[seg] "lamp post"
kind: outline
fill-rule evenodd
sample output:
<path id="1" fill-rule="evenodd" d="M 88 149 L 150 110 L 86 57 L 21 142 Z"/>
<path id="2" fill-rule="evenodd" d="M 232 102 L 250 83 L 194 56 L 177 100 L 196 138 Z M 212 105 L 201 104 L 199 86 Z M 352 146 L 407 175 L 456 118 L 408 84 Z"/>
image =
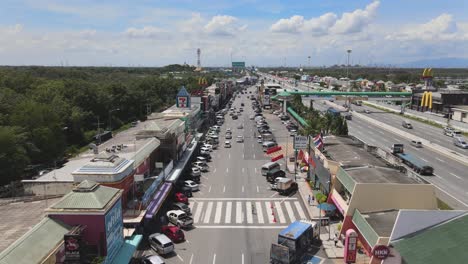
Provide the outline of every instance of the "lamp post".
<path id="1" fill-rule="evenodd" d="M 117 108 L 115 109 L 109 110 L 109 131 L 112 131 L 111 120 L 112 119 L 111 116 L 112 112 L 118 111 L 121 109 Z"/>
<path id="2" fill-rule="evenodd" d="M 353 50 L 349 49 L 347 51 L 347 66 L 346 77 L 349 78 L 349 65 L 350 67 L 349 63 L 350 59 L 350 55 L 352 51 Z"/>

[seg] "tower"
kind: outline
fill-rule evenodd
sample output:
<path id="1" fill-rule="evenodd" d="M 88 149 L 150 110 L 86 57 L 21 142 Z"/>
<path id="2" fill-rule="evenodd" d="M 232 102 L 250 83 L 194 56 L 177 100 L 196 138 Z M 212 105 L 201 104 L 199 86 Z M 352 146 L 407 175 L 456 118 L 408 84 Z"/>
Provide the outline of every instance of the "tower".
<path id="1" fill-rule="evenodd" d="M 199 47 L 197 50 L 197 67 L 195 71 L 200 71 L 202 70 L 201 65 L 201 50 Z"/>

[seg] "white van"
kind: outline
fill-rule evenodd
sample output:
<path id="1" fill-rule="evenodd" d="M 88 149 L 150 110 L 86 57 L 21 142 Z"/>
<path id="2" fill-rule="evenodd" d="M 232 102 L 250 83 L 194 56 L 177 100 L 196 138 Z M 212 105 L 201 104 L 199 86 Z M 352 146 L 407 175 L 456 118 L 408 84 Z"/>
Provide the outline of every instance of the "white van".
<path id="1" fill-rule="evenodd" d="M 280 166 L 279 163 L 275 162 L 269 162 L 265 164 L 261 167 L 261 172 L 262 176 L 266 176 L 268 173 L 269 172 L 277 170 L 280 170 Z"/>
<path id="2" fill-rule="evenodd" d="M 158 254 L 163 255 L 170 253 L 174 251 L 174 245 L 172 242 L 166 235 L 158 233 L 156 233 L 149 236 L 149 241 L 151 248 L 157 252 Z"/>
<path id="3" fill-rule="evenodd" d="M 266 141 L 268 142 L 264 142 L 262 145 L 263 149 L 263 152 L 267 152 L 268 149 L 273 147 L 277 146 L 277 143 L 272 141 Z"/>

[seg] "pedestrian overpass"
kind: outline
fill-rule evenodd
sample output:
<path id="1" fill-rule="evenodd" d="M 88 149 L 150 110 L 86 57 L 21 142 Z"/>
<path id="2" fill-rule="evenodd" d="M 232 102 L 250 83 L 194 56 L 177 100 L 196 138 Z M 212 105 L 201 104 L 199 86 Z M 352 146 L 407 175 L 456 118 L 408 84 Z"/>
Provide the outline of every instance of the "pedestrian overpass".
<path id="1" fill-rule="evenodd" d="M 299 94 L 297 95 L 312 96 L 324 97 L 337 96 L 345 96 L 358 97 L 379 98 L 385 98 L 387 99 L 396 97 L 403 98 L 410 98 L 413 94 L 410 92 L 354 92 L 334 91 L 286 91 L 292 95 Z"/>

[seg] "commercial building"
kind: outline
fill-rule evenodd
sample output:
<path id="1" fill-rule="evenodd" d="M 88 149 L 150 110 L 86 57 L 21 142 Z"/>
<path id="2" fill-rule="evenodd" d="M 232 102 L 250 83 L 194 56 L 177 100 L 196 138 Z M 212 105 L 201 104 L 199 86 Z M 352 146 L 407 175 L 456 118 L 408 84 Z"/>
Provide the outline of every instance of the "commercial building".
<path id="1" fill-rule="evenodd" d="M 467 123 L 468 123 L 468 105 L 456 105 L 452 107 L 452 111 L 453 113 L 451 119 L 462 122 Z"/>
<path id="2" fill-rule="evenodd" d="M 413 95 L 411 101 L 411 109 L 424 112 L 427 111 L 443 114 L 448 114 L 452 112 L 452 108 L 458 105 L 468 105 L 468 92 L 464 91 L 456 90 L 444 90 L 440 89 L 438 90 L 432 89 L 434 90 L 413 90 Z"/>
<path id="3" fill-rule="evenodd" d="M 104 186 L 92 181 L 85 180 L 77 186 L 60 200 L 46 210 L 48 216 L 0 254 L 0 264 L 21 263 L 89 263 L 97 257 L 105 257 L 105 263 L 128 263 L 132 254 L 142 237 L 141 235 L 135 235 L 125 239 L 123 229 L 122 200 L 122 190 Z"/>

